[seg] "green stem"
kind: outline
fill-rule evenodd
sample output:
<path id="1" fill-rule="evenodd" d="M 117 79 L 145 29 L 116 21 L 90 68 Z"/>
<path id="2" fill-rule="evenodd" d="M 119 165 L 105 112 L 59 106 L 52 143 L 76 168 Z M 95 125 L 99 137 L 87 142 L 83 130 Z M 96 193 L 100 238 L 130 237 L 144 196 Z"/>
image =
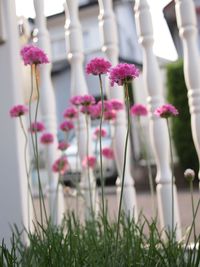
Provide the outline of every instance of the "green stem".
<path id="1" fill-rule="evenodd" d="M 31 65 L 31 90 L 29 100 L 29 122 L 30 128 L 31 130 L 32 118 L 32 105 L 31 105 L 33 93 L 33 81 L 34 71 L 35 65 Z M 37 156 L 36 153 L 34 139 L 33 133 L 34 132 L 30 131 L 31 137 L 32 149 L 33 147 L 34 160 L 36 161 Z M 40 212 L 40 216 L 42 224 L 43 226 L 43 221 L 42 206 L 42 202 L 40 193 L 40 189 L 39 192 L 39 198 Z M 37 166 L 37 163 L 36 164 Z"/>
<path id="2" fill-rule="evenodd" d="M 103 218 L 105 215 L 105 211 L 104 194 L 104 185 L 103 168 L 102 151 L 102 135 L 101 137 L 102 126 L 104 110 L 104 101 L 103 88 L 101 74 L 99 74 L 100 89 L 101 99 L 101 110 L 100 123 L 99 127 L 100 131 L 99 139 L 100 143 L 100 168 L 101 184 L 102 201 L 102 208 Z"/>
<path id="3" fill-rule="evenodd" d="M 184 251 L 184 255 L 187 248 L 189 241 L 192 231 L 193 227 L 194 227 L 197 214 L 200 204 L 200 198 L 199 198 L 196 209 L 194 213 L 193 219 L 192 222 L 188 236 L 185 246 Z"/>
<path id="4" fill-rule="evenodd" d="M 37 134 L 37 130 L 35 133 L 35 147 L 36 161 L 37 171 L 38 177 L 39 191 L 41 195 L 42 200 L 42 204 L 44 209 L 45 218 L 46 222 L 48 222 L 47 211 L 46 213 L 46 208 L 44 200 L 44 196 L 42 188 L 40 175 L 39 166 L 39 158 L 38 145 Z M 37 120 L 39 105 L 40 97 L 39 88 L 37 74 L 37 65 L 35 65 L 35 72 L 36 82 L 37 98 L 36 108 L 35 115 L 35 122 L 36 124 Z"/>
<path id="5" fill-rule="evenodd" d="M 80 124 L 79 115 L 79 111 L 78 109 L 77 125 L 77 129 L 76 134 L 77 132 L 77 145 L 76 160 L 76 170 L 78 175 L 78 166 L 79 152 L 78 147 L 79 149 L 78 142 L 78 141 L 80 137 Z M 76 216 L 78 220 L 78 213 L 79 207 L 78 196 L 80 191 L 79 182 L 77 178 L 76 183 Z"/>
<path id="6" fill-rule="evenodd" d="M 190 192 L 191 196 L 192 210 L 193 217 L 194 219 L 195 212 L 194 208 L 194 204 L 193 189 L 193 182 L 191 179 L 190 184 Z M 196 244 L 196 228 L 195 219 L 194 221 L 194 231 L 193 229 L 194 233 L 194 241 Z"/>
<path id="7" fill-rule="evenodd" d="M 53 209 L 53 218 L 54 218 L 56 214 L 57 216 L 56 211 L 58 199 L 58 193 L 60 181 L 61 175 L 61 174 L 59 171 L 58 179 L 56 187 L 56 192 L 54 204 Z"/>
<path id="8" fill-rule="evenodd" d="M 92 218 L 94 219 L 94 213 L 92 199 L 92 193 L 91 189 L 92 191 L 91 185 L 90 168 L 88 164 L 87 163 L 88 179 L 89 192 L 90 200 L 90 205 Z M 89 129 L 88 116 L 86 113 L 85 117 L 86 119 L 86 123 L 87 137 L 86 150 L 87 158 L 88 160 L 89 154 Z"/>
<path id="9" fill-rule="evenodd" d="M 28 188 L 27 202 L 28 208 L 27 206 L 28 210 L 28 227 L 30 230 L 30 218 L 29 201 L 29 193 L 31 197 L 31 200 L 33 208 L 34 215 L 36 219 L 37 221 L 37 219 L 34 203 L 31 187 L 30 182 L 30 173 L 28 167 L 27 153 L 28 143 L 28 139 L 23 123 L 21 115 L 19 118 L 20 121 L 20 125 L 25 138 L 24 155 L 25 168 L 27 180 Z"/>
<path id="10" fill-rule="evenodd" d="M 138 123 L 140 135 L 140 138 L 142 150 L 144 154 L 144 159 L 146 160 L 148 173 L 149 182 L 151 198 L 152 206 L 153 217 L 155 216 L 156 218 L 155 205 L 155 193 L 154 189 L 153 180 L 152 172 L 150 164 L 148 150 L 147 150 L 145 145 L 145 141 L 142 140 L 145 140 L 143 129 L 141 123 L 139 115 L 137 118 L 139 119 L 137 121 Z"/>
<path id="11" fill-rule="evenodd" d="M 125 177 L 126 161 L 127 155 L 128 141 L 130 130 L 130 107 L 129 98 L 128 89 L 128 85 L 125 81 L 125 98 L 127 113 L 128 122 L 127 123 L 127 129 L 125 142 L 124 155 L 123 167 L 122 176 L 121 187 L 120 198 L 118 214 L 117 226 L 116 243 L 116 256 L 117 258 L 118 241 L 119 235 L 119 231 L 120 221 L 122 205 L 122 201 L 124 186 Z"/>
<path id="12" fill-rule="evenodd" d="M 174 234 L 174 166 L 173 157 L 172 144 L 172 140 L 170 132 L 170 129 L 169 122 L 168 118 L 166 118 L 168 131 L 169 137 L 170 150 L 171 166 L 172 175 L 171 182 L 172 198 L 172 238 Z"/>

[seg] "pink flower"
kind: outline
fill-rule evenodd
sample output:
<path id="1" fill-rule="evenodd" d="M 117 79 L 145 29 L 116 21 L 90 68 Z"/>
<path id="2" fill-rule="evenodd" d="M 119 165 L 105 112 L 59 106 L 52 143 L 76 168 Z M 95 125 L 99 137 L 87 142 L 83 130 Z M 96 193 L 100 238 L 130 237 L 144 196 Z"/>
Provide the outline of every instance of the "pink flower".
<path id="1" fill-rule="evenodd" d="M 166 118 L 176 116 L 180 113 L 178 111 L 173 105 L 169 104 L 165 104 L 155 110 L 154 114 L 157 116 L 158 116 L 162 118 Z"/>
<path id="2" fill-rule="evenodd" d="M 109 111 L 113 109 L 113 105 L 112 105 L 111 101 L 107 100 L 104 100 L 103 103 L 104 108 L 104 112 Z M 100 101 L 96 104 L 100 106 L 101 109 L 102 107 L 102 101 Z"/>
<path id="3" fill-rule="evenodd" d="M 70 121 L 65 121 L 61 123 L 59 128 L 61 128 L 59 129 L 65 132 L 67 132 L 74 128 L 74 124 Z"/>
<path id="4" fill-rule="evenodd" d="M 116 111 L 115 110 L 112 110 L 104 112 L 104 120 L 112 120 L 116 119 Z"/>
<path id="5" fill-rule="evenodd" d="M 109 159 L 113 159 L 114 157 L 114 153 L 112 149 L 108 147 L 106 147 L 102 149 L 102 154 L 105 158 Z"/>
<path id="6" fill-rule="evenodd" d="M 90 115 L 91 113 L 90 108 L 92 107 L 90 106 L 83 106 L 80 108 L 80 112 L 82 112 L 84 114 Z"/>
<path id="7" fill-rule="evenodd" d="M 34 65 L 40 64 L 49 63 L 48 57 L 47 56 L 42 49 L 33 45 L 27 45 L 23 47 L 20 52 L 21 55 L 25 65 L 31 65 L 36 64 Z"/>
<path id="8" fill-rule="evenodd" d="M 10 112 L 9 112 L 11 117 L 19 117 L 27 113 L 28 112 L 28 108 L 26 106 L 22 105 L 15 105 L 17 106 L 13 106 L 10 110 Z"/>
<path id="9" fill-rule="evenodd" d="M 97 104 L 93 105 L 92 105 L 88 107 L 88 109 L 89 113 L 93 119 L 99 119 L 101 116 L 101 106 Z"/>
<path id="10" fill-rule="evenodd" d="M 146 116 L 148 113 L 147 109 L 144 105 L 140 104 L 134 104 L 131 108 L 130 110 L 132 115 L 135 116 Z"/>
<path id="11" fill-rule="evenodd" d="M 92 105 L 95 104 L 95 98 L 91 95 L 85 95 L 81 97 L 81 105 L 86 106 Z"/>
<path id="12" fill-rule="evenodd" d="M 94 132 L 93 134 L 95 138 L 99 138 L 101 135 L 101 137 L 105 137 L 107 134 L 107 132 L 103 127 L 100 132 L 100 128 L 98 127 L 97 127 Z"/>
<path id="13" fill-rule="evenodd" d="M 86 73 L 89 74 L 97 75 L 106 74 L 111 66 L 111 63 L 103 58 L 99 58 L 97 57 L 93 59 L 87 64 L 86 69 Z"/>
<path id="14" fill-rule="evenodd" d="M 66 156 L 62 156 L 56 160 L 53 164 L 52 166 L 52 170 L 53 172 L 57 172 L 62 175 L 67 171 L 69 165 L 68 164 L 67 158 Z"/>
<path id="15" fill-rule="evenodd" d="M 31 125 L 29 129 L 30 132 L 34 133 L 38 132 L 42 132 L 45 128 L 44 124 L 41 122 L 34 122 L 32 123 L 31 124 Z"/>
<path id="16" fill-rule="evenodd" d="M 75 96 L 70 99 L 70 103 L 73 105 L 78 106 L 81 104 L 82 97 L 80 96 Z"/>
<path id="17" fill-rule="evenodd" d="M 111 99 L 110 101 L 114 110 L 116 110 L 116 111 L 124 109 L 124 105 L 122 101 L 117 99 Z"/>
<path id="18" fill-rule="evenodd" d="M 64 151 L 70 146 L 67 142 L 63 141 L 60 141 L 58 145 L 58 149 L 62 151 Z"/>
<path id="19" fill-rule="evenodd" d="M 119 85 L 123 85 L 125 82 L 129 82 L 133 80 L 134 79 L 139 76 L 139 69 L 136 68 L 134 64 L 120 63 L 118 65 L 110 69 L 109 79 L 110 79 L 111 86 L 114 86 L 115 83 Z"/>
<path id="20" fill-rule="evenodd" d="M 54 142 L 54 138 L 53 134 L 49 133 L 45 133 L 41 136 L 40 141 L 42 144 L 50 144 Z"/>
<path id="21" fill-rule="evenodd" d="M 71 107 L 67 108 L 64 112 L 63 116 L 65 117 L 63 118 L 69 118 L 70 119 L 77 118 L 78 114 L 78 110 L 77 109 L 73 107 Z"/>
<path id="22" fill-rule="evenodd" d="M 84 168 L 91 167 L 89 168 L 94 168 L 96 163 L 96 157 L 94 156 L 88 156 L 87 158 L 87 156 L 83 159 L 82 164 L 82 165 Z"/>

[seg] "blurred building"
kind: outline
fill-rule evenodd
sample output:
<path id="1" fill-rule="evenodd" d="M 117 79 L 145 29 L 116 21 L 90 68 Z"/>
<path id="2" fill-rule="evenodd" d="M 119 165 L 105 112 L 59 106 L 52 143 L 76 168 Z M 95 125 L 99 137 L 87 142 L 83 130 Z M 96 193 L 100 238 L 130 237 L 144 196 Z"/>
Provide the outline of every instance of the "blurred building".
<path id="1" fill-rule="evenodd" d="M 182 45 L 178 30 L 176 18 L 175 9 L 175 1 L 173 0 L 163 9 L 163 13 L 167 23 L 173 40 L 179 57 L 182 57 L 183 53 Z M 195 4 L 197 20 L 198 34 L 198 40 L 199 50 L 200 48 L 200 0 L 193 0 L 194 4 Z"/>
<path id="2" fill-rule="evenodd" d="M 57 111 L 58 121 L 62 117 L 62 113 L 68 103 L 70 96 L 70 70 L 67 58 L 68 47 L 66 45 L 64 24 L 65 26 L 65 15 L 64 12 L 51 16 L 47 18 L 47 26 L 49 30 L 51 40 L 53 68 L 52 75 L 57 104 Z M 141 52 L 137 39 L 133 7 L 132 1 L 124 1 L 114 1 L 114 11 L 116 16 L 118 32 L 120 57 L 119 60 L 140 65 L 142 61 Z M 92 58 L 96 56 L 105 56 L 101 51 L 101 42 L 99 32 L 98 20 L 99 10 L 98 2 L 93 0 L 94 1 L 80 1 L 79 16 L 82 29 L 84 46 L 85 64 Z M 89 93 L 93 94 L 96 98 L 100 98 L 98 84 L 95 77 L 85 75 L 88 85 Z"/>

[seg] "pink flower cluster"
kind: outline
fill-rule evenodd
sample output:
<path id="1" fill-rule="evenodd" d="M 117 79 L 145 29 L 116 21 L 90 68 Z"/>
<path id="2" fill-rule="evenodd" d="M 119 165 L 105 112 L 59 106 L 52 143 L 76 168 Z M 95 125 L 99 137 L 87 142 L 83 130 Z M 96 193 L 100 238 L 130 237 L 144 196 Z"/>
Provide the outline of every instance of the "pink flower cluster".
<path id="1" fill-rule="evenodd" d="M 104 112 L 112 110 L 113 108 L 112 102 L 108 100 L 104 100 L 103 103 Z M 99 106 L 100 110 L 102 109 L 102 101 L 100 101 L 96 104 Z"/>
<path id="2" fill-rule="evenodd" d="M 88 74 L 99 75 L 108 73 L 109 70 L 111 66 L 111 63 L 103 58 L 99 58 L 97 57 L 93 59 L 87 64 L 86 69 L 86 73 Z"/>
<path id="3" fill-rule="evenodd" d="M 29 130 L 30 132 L 34 133 L 38 132 L 42 132 L 45 128 L 44 124 L 41 122 L 32 122 L 30 127 Z"/>
<path id="4" fill-rule="evenodd" d="M 93 106 L 83 106 L 80 108 L 80 112 L 82 112 L 84 114 L 90 115 L 91 111 L 91 107 Z"/>
<path id="5" fill-rule="evenodd" d="M 33 45 L 27 45 L 23 47 L 20 52 L 21 55 L 25 65 L 31 65 L 36 64 L 34 65 L 41 64 L 50 63 L 47 56 L 42 49 Z"/>
<path id="6" fill-rule="evenodd" d="M 122 101 L 117 99 L 111 99 L 110 101 L 112 105 L 112 108 L 117 111 L 124 109 L 124 105 Z"/>
<path id="7" fill-rule="evenodd" d="M 116 111 L 113 107 L 112 103 L 109 101 L 105 101 L 104 104 L 104 111 L 103 115 L 105 120 L 114 120 L 116 117 Z M 89 113 L 93 119 L 99 119 L 101 116 L 102 108 L 101 101 L 99 102 L 95 105 L 91 106 L 89 110 Z"/>
<path id="8" fill-rule="evenodd" d="M 81 96 L 74 96 L 74 97 L 70 99 L 70 101 L 73 105 L 77 106 L 81 105 L 80 111 L 85 114 L 90 115 L 91 115 L 93 108 L 95 105 L 95 98 L 91 95 L 85 95 Z M 72 109 L 71 112 L 73 112 Z M 75 110 L 74 113 L 75 115 Z M 66 115 L 66 112 L 65 113 Z"/>
<path id="9" fill-rule="evenodd" d="M 119 85 L 123 85 L 125 82 L 129 82 L 133 80 L 134 79 L 139 76 L 139 70 L 134 64 L 120 63 L 114 67 L 110 69 L 109 73 L 109 77 L 111 85 L 112 86 L 114 86 L 115 83 Z"/>
<path id="10" fill-rule="evenodd" d="M 78 117 L 78 110 L 77 109 L 73 107 L 71 107 L 67 108 L 64 112 L 63 116 L 65 117 L 63 118 L 73 119 Z"/>
<path id="11" fill-rule="evenodd" d="M 169 104 L 165 104 L 155 110 L 154 114 L 159 117 L 163 118 L 167 118 L 176 116 L 180 113 L 178 111 L 173 105 Z"/>
<path id="12" fill-rule="evenodd" d="M 63 132 L 67 132 L 73 129 L 74 127 L 74 123 L 73 125 L 72 121 L 65 121 L 61 123 L 60 126 L 60 130 L 65 131 Z"/>
<path id="13" fill-rule="evenodd" d="M 9 112 L 11 117 L 19 117 L 27 113 L 28 112 L 28 108 L 26 106 L 22 105 L 17 105 L 13 106 L 10 110 L 10 112 Z"/>
<path id="14" fill-rule="evenodd" d="M 148 113 L 147 109 L 144 105 L 140 104 L 135 104 L 131 107 L 130 111 L 133 116 L 146 116 Z"/>
<path id="15" fill-rule="evenodd" d="M 100 119 L 102 111 L 102 102 L 100 101 L 97 103 L 95 103 L 95 100 L 93 96 L 89 95 L 86 95 L 82 96 L 74 96 L 70 101 L 72 104 L 76 106 L 81 105 L 80 112 L 91 116 L 92 119 Z M 116 117 L 116 112 L 121 110 L 125 108 L 123 102 L 117 99 L 112 99 L 110 100 L 105 100 L 103 101 L 104 107 L 104 119 L 107 120 L 114 120 Z M 64 117 L 72 118 L 77 116 L 77 109 L 76 109 L 72 107 L 67 109 L 64 113 Z"/>
<path id="16" fill-rule="evenodd" d="M 62 151 L 64 151 L 70 146 L 67 142 L 63 141 L 60 141 L 58 144 L 58 149 Z"/>
<path id="17" fill-rule="evenodd" d="M 54 138 L 53 134 L 49 133 L 45 133 L 41 136 L 40 141 L 41 143 L 46 145 L 50 144 L 54 142 Z"/>
<path id="18" fill-rule="evenodd" d="M 56 160 L 52 166 L 52 171 L 55 172 L 56 172 L 62 175 L 67 171 L 69 165 L 68 164 L 67 158 L 66 156 L 62 156 Z"/>
<path id="19" fill-rule="evenodd" d="M 104 120 L 106 120 L 111 121 L 116 119 L 117 114 L 115 110 L 113 109 L 111 110 L 107 110 L 109 111 L 104 112 Z"/>
<path id="20" fill-rule="evenodd" d="M 101 106 L 97 104 L 90 106 L 89 109 L 89 113 L 91 117 L 91 118 L 96 119 L 100 119 L 101 115 Z"/>
<path id="21" fill-rule="evenodd" d="M 96 164 L 96 157 L 94 156 L 88 156 L 87 158 L 87 156 L 83 159 L 82 164 L 82 166 L 85 168 L 89 168 L 87 167 L 91 168 L 94 168 Z"/>
<path id="22" fill-rule="evenodd" d="M 110 159 L 114 159 L 114 153 L 112 149 L 108 147 L 106 147 L 102 149 L 102 154 L 105 158 Z"/>
<path id="23" fill-rule="evenodd" d="M 99 138 L 101 136 L 102 137 L 106 137 L 107 133 L 107 132 L 103 127 L 100 132 L 100 128 L 98 127 L 97 127 L 94 132 L 93 135 L 95 138 Z"/>
<path id="24" fill-rule="evenodd" d="M 70 100 L 70 102 L 72 105 L 77 106 L 81 105 L 81 101 L 82 97 L 78 95 L 77 96 L 73 96 Z"/>
<path id="25" fill-rule="evenodd" d="M 80 101 L 81 105 L 85 106 L 89 106 L 95 104 L 95 98 L 91 95 L 83 95 L 82 97 L 81 95 Z"/>

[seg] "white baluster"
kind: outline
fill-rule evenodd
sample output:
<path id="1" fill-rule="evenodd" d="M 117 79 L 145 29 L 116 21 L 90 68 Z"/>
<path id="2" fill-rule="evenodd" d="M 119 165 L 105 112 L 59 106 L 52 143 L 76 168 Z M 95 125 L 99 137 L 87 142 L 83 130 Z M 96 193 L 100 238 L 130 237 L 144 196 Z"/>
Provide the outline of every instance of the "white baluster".
<path id="1" fill-rule="evenodd" d="M 43 122 L 44 121 L 47 131 L 52 133 L 55 137 L 54 143 L 46 147 L 47 159 L 47 165 L 49 180 L 49 197 L 50 215 L 53 223 L 58 224 L 62 221 L 63 215 L 65 211 L 63 190 L 61 185 L 59 185 L 58 193 L 58 197 L 56 193 L 58 179 L 58 175 L 52 172 L 52 165 L 54 161 L 58 158 L 59 154 L 57 150 L 57 129 L 56 112 L 55 97 L 52 83 L 51 78 L 51 64 L 46 64 L 40 67 L 40 109 Z M 36 25 L 39 31 L 38 34 L 38 46 L 44 50 L 47 54 L 51 61 L 51 55 L 50 40 L 48 32 L 46 26 L 46 19 L 44 15 L 44 0 L 34 0 L 34 3 L 36 15 Z"/>
<path id="2" fill-rule="evenodd" d="M 81 95 L 88 94 L 88 90 L 84 74 L 83 66 L 84 54 L 83 47 L 82 32 L 80 23 L 78 15 L 78 0 L 67 0 L 65 6 L 66 18 L 65 31 L 66 39 L 66 43 L 68 51 L 68 59 L 70 63 L 71 67 L 71 96 Z M 76 130 L 78 142 L 78 147 L 81 163 L 87 154 L 87 136 L 85 116 L 80 114 L 79 118 L 79 122 L 77 125 Z M 82 178 L 81 187 L 84 191 L 85 202 L 86 204 L 85 217 L 89 219 L 91 214 L 90 205 L 90 199 L 89 184 L 87 170 L 82 170 Z M 98 199 L 96 191 L 96 184 L 94 176 L 92 172 L 90 174 L 91 194 L 93 206 L 94 211 L 97 212 L 98 208 L 97 201 L 98 203 Z M 89 142 L 89 155 L 91 155 L 92 148 L 91 146 L 91 142 Z M 91 137 L 88 139 L 91 140 Z M 89 125 L 90 128 L 90 122 Z"/>
<path id="3" fill-rule="evenodd" d="M 192 133 L 195 146 L 198 156 L 200 161 L 200 74 L 199 76 L 200 70 L 200 62 L 197 39 L 198 30 L 197 25 L 196 19 L 195 8 L 193 1 L 189 1 L 185 0 L 179 1 L 175 0 L 176 5 L 175 6 L 177 22 L 179 30 L 179 34 L 182 40 L 183 44 L 184 68 L 184 72 L 185 80 L 188 91 L 189 109 L 190 107 Z M 200 171 L 198 175 L 200 177 Z"/>
<path id="4" fill-rule="evenodd" d="M 175 184 L 174 187 L 174 221 L 172 225 L 172 188 L 171 184 L 172 178 L 172 172 L 170 167 L 169 150 L 169 139 L 166 121 L 163 119 L 156 117 L 153 113 L 157 107 L 163 105 L 162 84 L 161 77 L 158 64 L 155 56 L 153 53 L 153 30 L 151 16 L 148 5 L 146 0 L 136 0 L 135 7 L 135 12 L 136 24 L 139 40 L 143 48 L 143 74 L 145 85 L 148 95 L 147 99 L 150 113 L 150 137 L 151 139 L 155 157 L 157 169 L 157 173 L 156 180 L 157 186 L 158 208 L 161 224 L 161 228 L 172 229 L 173 225 L 177 226 L 176 233 L 176 238 L 179 239 L 181 238 L 180 222 L 177 198 L 177 192 Z"/>
<path id="5" fill-rule="evenodd" d="M 23 103 L 22 90 L 21 92 L 22 82 L 21 63 L 19 53 L 19 41 L 18 37 L 16 13 L 15 6 L 15 2 L 11 0 L 0 1 L 1 9 L 5 22 L 4 26 L 5 26 L 6 39 L 4 43 L 0 45 L 0 78 L 2 86 L 0 101 L 1 111 L 0 122 L 2 126 L 1 128 L 0 149 L 0 168 L 1 172 L 0 187 L 0 208 L 1 212 L 0 227 L 0 240 L 4 240 L 7 246 L 10 247 L 10 239 L 12 235 L 10 226 L 17 225 L 19 229 L 25 228 L 28 229 L 27 197 L 27 180 L 26 176 L 23 151 L 24 147 L 24 137 L 19 122 L 19 118 L 11 119 L 9 116 L 9 109 L 14 105 Z M 4 90 L 9 87 L 9 90 Z M 33 217 L 29 219 L 32 221 Z"/>
<path id="6" fill-rule="evenodd" d="M 118 52 L 118 42 L 117 29 L 115 17 L 111 0 L 99 0 L 99 6 L 100 10 L 99 19 L 99 26 L 102 39 L 102 49 L 105 53 L 107 57 L 114 66 L 118 63 L 119 50 Z M 127 127 L 127 121 L 126 114 L 125 110 L 119 112 L 116 119 L 116 123 L 114 137 L 114 151 L 118 173 L 119 177 L 117 185 L 120 192 L 123 165 L 124 160 L 122 151 L 124 151 L 125 138 L 125 134 Z M 126 213 L 133 217 L 137 220 L 137 208 L 136 193 L 134 185 L 134 181 L 131 175 L 130 161 L 127 160 L 126 164 L 125 179 L 124 186 L 123 203 L 123 207 Z M 108 83 L 107 86 L 108 90 L 107 93 L 109 98 L 115 98 L 124 101 L 123 87 L 122 89 L 117 86 L 111 89 Z M 127 150 L 128 158 L 130 158 L 130 142 Z"/>

